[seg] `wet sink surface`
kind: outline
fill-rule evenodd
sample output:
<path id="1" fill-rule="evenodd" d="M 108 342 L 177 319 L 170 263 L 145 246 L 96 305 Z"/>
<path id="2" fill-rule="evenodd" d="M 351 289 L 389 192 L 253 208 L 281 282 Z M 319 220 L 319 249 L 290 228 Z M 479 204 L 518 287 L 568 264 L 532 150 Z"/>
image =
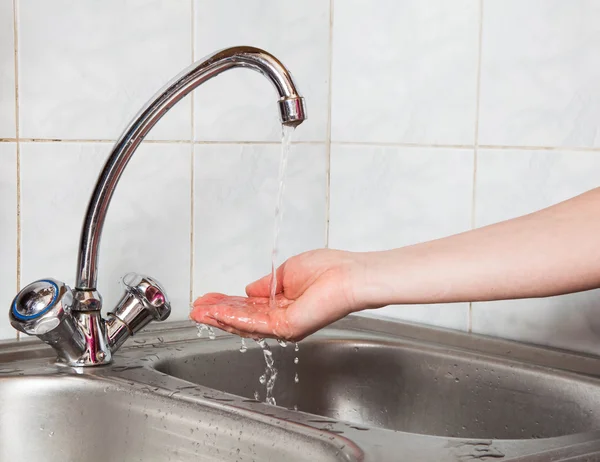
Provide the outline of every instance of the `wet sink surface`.
<path id="1" fill-rule="evenodd" d="M 385 321 L 350 317 L 300 343 L 300 352 L 271 343 L 279 374 L 274 393 L 279 406 L 271 406 L 253 399 L 256 390 L 264 400 L 266 387 L 258 381 L 266 368 L 262 351 L 250 340 L 247 353 L 240 353 L 240 338 L 219 334 L 216 340 L 198 339 L 195 325 L 179 323 L 134 337 L 115 357 L 113 365 L 90 369 L 75 369 L 54 365 L 52 350 L 37 340 L 0 343 L 0 461 L 96 462 L 123 461 L 332 461 L 363 462 L 497 460 L 528 462 L 579 460 L 580 455 L 600 461 L 600 358 L 550 350 L 461 333 Z"/>
<path id="2" fill-rule="evenodd" d="M 369 426 L 420 434 L 468 438 L 519 439 L 547 438 L 590 431 L 600 427 L 600 395 L 597 384 L 575 379 L 567 374 L 554 373 L 517 364 L 490 361 L 474 355 L 429 348 L 417 348 L 400 343 L 327 338 L 303 341 L 297 354 L 292 347 L 282 348 L 274 343 L 272 347 L 278 375 L 274 393 L 278 405 L 325 417 L 348 421 L 360 426 Z M 239 340 L 223 339 L 207 343 L 180 356 L 159 362 L 155 367 L 160 371 L 186 381 L 247 398 L 253 398 L 256 390 L 264 400 L 264 387 L 258 380 L 265 367 L 262 352 L 256 345 L 243 354 L 239 350 Z M 297 372 L 300 382 L 295 384 L 294 377 Z M 299 359 L 298 365 L 293 361 L 296 355 Z"/>
<path id="3" fill-rule="evenodd" d="M 334 451 L 311 439 L 262 424 L 228 416 L 218 411 L 201 408 L 96 379 L 57 375 L 49 377 L 43 376 L 0 378 L 0 461 L 103 461 L 162 461 L 209 461 L 306 460 L 306 454 L 311 460 L 328 461 L 338 460 Z"/>

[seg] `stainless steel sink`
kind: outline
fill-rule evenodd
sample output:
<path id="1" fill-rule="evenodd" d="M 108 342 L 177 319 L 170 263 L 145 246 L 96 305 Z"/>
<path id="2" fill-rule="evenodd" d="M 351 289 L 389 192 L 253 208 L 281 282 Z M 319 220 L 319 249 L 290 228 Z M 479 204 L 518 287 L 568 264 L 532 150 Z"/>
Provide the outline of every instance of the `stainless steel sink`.
<path id="1" fill-rule="evenodd" d="M 154 389 L 124 382 L 101 374 L 80 376 L 45 365 L 48 361 L 20 364 L 21 369 L 0 369 L 0 416 L 0 461 L 199 461 L 228 461 L 283 460 L 302 461 L 306 460 L 331 461 L 341 460 L 340 451 L 327 439 L 291 429 L 286 429 L 231 413 L 226 410 L 173 399 L 156 393 Z"/>
<path id="2" fill-rule="evenodd" d="M 496 361 L 445 349 L 426 347 L 400 341 L 317 338 L 302 343 L 301 352 L 295 353 L 293 347 L 281 348 L 275 342 L 272 347 L 278 374 L 274 394 L 279 405 L 317 415 L 352 422 L 359 426 L 371 426 L 420 434 L 469 438 L 514 439 L 548 438 L 600 429 L 600 395 L 597 382 L 545 371 L 523 365 Z M 190 382 L 251 399 L 257 390 L 264 391 L 258 379 L 265 367 L 262 351 L 255 346 L 242 355 L 238 350 L 240 341 L 225 338 L 208 347 L 200 345 L 182 356 L 161 362 L 155 366 L 160 371 Z M 294 380 L 296 372 L 301 380 L 297 385 Z M 298 364 L 293 361 L 297 354 Z"/>
<path id="3" fill-rule="evenodd" d="M 36 340 L 0 343 L 0 461 L 183 461 L 192 460 L 251 461 L 462 461 L 466 460 L 541 461 L 600 460 L 600 359 L 461 333 L 379 320 L 350 317 L 300 343 L 300 352 L 272 343 L 278 375 L 275 391 L 278 407 L 253 399 L 256 390 L 264 400 L 264 386 L 258 380 L 265 367 L 262 352 L 254 345 L 241 354 L 239 339 L 222 333 L 216 340 L 197 339 L 195 327 L 185 322 L 137 335 L 126 344 L 110 366 L 79 369 L 53 365 L 53 351 Z M 297 372 L 301 381 L 293 381 Z"/>

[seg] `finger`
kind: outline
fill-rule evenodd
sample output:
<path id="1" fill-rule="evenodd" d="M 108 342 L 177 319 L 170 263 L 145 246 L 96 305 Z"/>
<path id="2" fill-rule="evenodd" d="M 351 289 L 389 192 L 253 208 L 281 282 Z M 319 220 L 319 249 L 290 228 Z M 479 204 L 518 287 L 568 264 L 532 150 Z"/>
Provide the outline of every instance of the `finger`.
<path id="1" fill-rule="evenodd" d="M 220 325 L 226 326 L 239 332 L 243 332 L 248 336 L 254 335 L 259 336 L 266 335 L 269 331 L 268 325 L 269 323 L 269 317 L 264 313 L 249 313 L 239 310 L 234 313 L 226 309 L 216 309 L 211 311 L 207 315 L 211 322 Z"/>
<path id="2" fill-rule="evenodd" d="M 201 318 L 204 320 L 200 324 L 213 327 L 226 332 L 242 337 L 246 337 L 247 338 L 252 336 L 245 332 L 239 331 L 230 326 L 228 326 L 208 316 Z M 196 320 L 191 318 L 197 322 Z"/>
<path id="3" fill-rule="evenodd" d="M 215 323 L 210 325 L 217 328 L 221 330 L 238 336 L 247 338 L 251 337 L 249 334 L 241 331 L 239 331 L 230 326 L 228 326 L 218 321 L 214 320 L 211 320 Z"/>
<path id="4" fill-rule="evenodd" d="M 190 316 L 194 321 L 223 329 L 233 333 L 256 337 L 265 337 L 286 338 L 290 337 L 290 329 L 285 317 L 285 311 L 292 302 L 282 294 L 278 294 L 275 299 L 275 306 L 271 306 L 268 297 L 254 297 L 248 298 L 228 296 L 221 294 L 208 294 L 195 301 Z"/>
<path id="5" fill-rule="evenodd" d="M 270 297 L 270 289 L 272 277 L 272 274 L 269 274 L 249 284 L 246 288 L 246 294 L 250 297 Z M 277 282 L 276 293 L 283 293 L 283 274 L 285 263 L 277 268 L 276 272 L 277 278 Z"/>
<path id="6" fill-rule="evenodd" d="M 286 320 L 289 327 L 289 340 L 298 341 L 306 337 L 336 321 L 345 317 L 348 313 L 344 302 L 340 299 L 339 294 L 332 286 L 326 284 L 319 287 L 311 286 L 286 310 Z"/>
<path id="7" fill-rule="evenodd" d="M 218 305 L 204 306 L 198 306 L 198 309 L 201 313 L 201 318 L 208 322 L 212 323 L 216 322 L 220 325 L 224 325 L 232 328 L 239 332 L 244 332 L 247 336 L 260 337 L 288 338 L 290 330 L 285 315 L 287 308 L 292 302 L 280 294 L 276 298 L 274 307 L 270 306 L 268 298 L 252 299 L 246 299 L 247 306 L 239 306 L 233 307 L 228 304 L 228 300 L 224 300 L 222 304 Z"/>
<path id="8" fill-rule="evenodd" d="M 225 294 L 219 293 L 208 293 L 198 298 L 193 302 L 193 306 L 195 307 L 199 305 L 215 305 L 221 303 L 225 299 L 229 297 Z"/>
<path id="9" fill-rule="evenodd" d="M 208 312 L 200 306 L 194 306 L 193 310 L 191 311 L 189 315 L 190 319 L 191 319 L 197 323 L 204 324 L 208 324 L 210 320 L 208 314 Z"/>
<path id="10" fill-rule="evenodd" d="M 194 309 L 190 314 L 190 318 L 194 321 L 198 323 L 208 325 L 225 331 L 239 336 L 248 337 L 249 335 L 248 333 L 234 329 L 234 328 L 223 323 L 219 321 L 202 305 L 197 305 Z"/>

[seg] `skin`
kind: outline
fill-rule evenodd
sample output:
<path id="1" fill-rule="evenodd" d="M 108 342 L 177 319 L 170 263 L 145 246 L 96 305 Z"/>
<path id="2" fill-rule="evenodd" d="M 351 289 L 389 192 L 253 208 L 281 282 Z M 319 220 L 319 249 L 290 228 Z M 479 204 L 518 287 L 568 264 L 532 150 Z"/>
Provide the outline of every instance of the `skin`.
<path id="1" fill-rule="evenodd" d="M 528 215 L 433 241 L 387 251 L 362 253 L 325 249 L 311 251 L 292 257 L 278 268 L 276 306 L 269 307 L 270 274 L 246 286 L 247 297 L 231 297 L 221 294 L 208 294 L 196 300 L 191 315 L 192 319 L 247 337 L 271 337 L 297 341 L 353 312 L 396 304 L 418 304 L 481 301 L 552 296 L 592 289 L 600 287 L 600 187 L 574 198 Z"/>

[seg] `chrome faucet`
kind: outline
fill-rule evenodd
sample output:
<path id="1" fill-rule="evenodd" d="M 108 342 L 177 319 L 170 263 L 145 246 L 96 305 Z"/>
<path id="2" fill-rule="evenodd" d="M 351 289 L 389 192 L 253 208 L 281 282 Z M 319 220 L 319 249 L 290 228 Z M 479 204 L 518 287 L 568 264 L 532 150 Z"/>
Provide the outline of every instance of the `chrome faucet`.
<path id="1" fill-rule="evenodd" d="M 91 366 L 108 364 L 113 354 L 125 341 L 153 320 L 162 321 L 168 318 L 171 310 L 170 303 L 162 286 L 153 278 L 131 273 L 122 278 L 125 293 L 106 320 L 101 316 L 102 298 L 97 289 L 98 257 L 99 245 L 107 211 L 114 191 L 123 171 L 137 148 L 151 129 L 176 103 L 201 84 L 223 72 L 232 68 L 245 67 L 259 72 L 269 79 L 279 94 L 278 107 L 282 125 L 297 126 L 306 119 L 304 99 L 299 95 L 291 75 L 279 60 L 263 50 L 251 47 L 233 47 L 215 53 L 193 64 L 169 82 L 139 112 L 115 144 L 100 174 L 90 200 L 84 220 L 79 247 L 76 286 L 72 291 L 65 283 L 49 278 L 36 281 L 22 289 L 13 300 L 9 312 L 10 321 L 14 328 L 29 335 L 35 335 L 55 349 L 59 362 L 72 366 Z"/>

